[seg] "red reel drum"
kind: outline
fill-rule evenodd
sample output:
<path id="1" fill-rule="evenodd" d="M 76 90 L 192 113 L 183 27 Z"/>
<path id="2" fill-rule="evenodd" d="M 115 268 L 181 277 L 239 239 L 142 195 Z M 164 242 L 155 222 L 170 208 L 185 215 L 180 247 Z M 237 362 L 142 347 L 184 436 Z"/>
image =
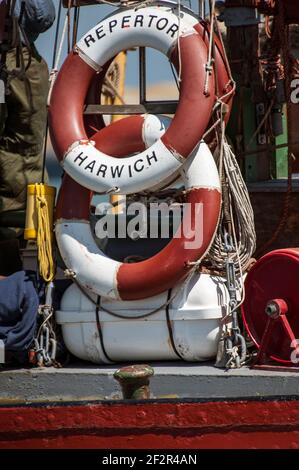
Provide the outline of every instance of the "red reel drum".
<path id="1" fill-rule="evenodd" d="M 283 321 L 275 320 L 272 326 L 271 334 L 267 347 L 267 354 L 273 360 L 283 363 L 293 364 L 296 357 L 295 345 L 291 343 L 297 338 L 299 343 L 299 249 L 283 249 L 271 252 L 261 258 L 253 267 L 246 278 L 245 289 L 246 294 L 244 303 L 242 307 L 242 313 L 246 328 L 250 336 L 259 349 L 261 346 L 262 338 L 270 318 L 266 311 L 267 306 L 270 301 L 275 300 L 274 305 L 286 305 L 286 308 L 281 310 L 285 317 L 290 328 L 288 333 Z"/>

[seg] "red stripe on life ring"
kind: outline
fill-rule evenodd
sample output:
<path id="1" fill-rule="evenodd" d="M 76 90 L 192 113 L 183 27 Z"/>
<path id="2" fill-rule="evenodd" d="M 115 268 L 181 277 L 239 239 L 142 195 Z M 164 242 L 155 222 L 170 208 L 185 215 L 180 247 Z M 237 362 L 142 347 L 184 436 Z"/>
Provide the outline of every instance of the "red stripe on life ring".
<path id="1" fill-rule="evenodd" d="M 72 51 L 65 61 L 56 79 L 51 97 L 51 102 L 49 110 L 49 128 L 52 145 L 55 153 L 58 159 L 62 160 L 64 155 L 67 150 L 75 141 L 87 138 L 83 117 L 83 112 L 87 94 L 90 85 L 95 75 L 95 71 L 76 54 Z"/>
<path id="2" fill-rule="evenodd" d="M 205 189 L 201 188 L 192 190 L 188 193 L 186 202 L 190 204 L 188 209 L 190 212 L 187 216 L 191 216 L 192 224 L 191 226 L 192 230 L 203 230 L 201 246 L 196 249 L 186 248 L 186 243 L 192 241 L 192 232 L 180 238 L 173 238 L 165 248 L 156 255 L 142 262 L 131 264 L 122 264 L 117 274 L 117 282 L 119 294 L 122 300 L 133 300 L 145 298 L 153 296 L 172 288 L 175 284 L 184 279 L 190 272 L 190 263 L 194 262 L 201 258 L 208 249 L 214 236 L 215 230 L 218 224 L 221 201 L 221 193 L 215 189 Z M 203 204 L 203 211 L 204 223 L 203 227 L 195 227 L 196 215 L 195 211 L 198 204 Z"/>

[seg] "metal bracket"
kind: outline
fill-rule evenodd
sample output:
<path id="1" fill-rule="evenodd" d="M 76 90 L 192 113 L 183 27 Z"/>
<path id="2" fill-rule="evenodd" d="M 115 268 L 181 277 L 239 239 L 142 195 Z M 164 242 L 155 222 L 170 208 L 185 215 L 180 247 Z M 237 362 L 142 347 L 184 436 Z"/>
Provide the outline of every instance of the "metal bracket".
<path id="1" fill-rule="evenodd" d="M 288 307 L 286 303 L 283 299 L 275 299 L 268 302 L 264 313 L 269 316 L 266 325 L 261 341 L 260 348 L 254 364 L 252 365 L 251 369 L 273 370 L 294 371 L 299 373 L 299 368 L 297 364 L 285 366 L 275 364 L 274 360 L 270 356 L 269 346 L 271 339 L 273 336 L 273 329 L 277 322 L 280 322 L 286 334 L 289 339 L 290 343 L 296 344 L 296 339 L 290 324 L 287 318 L 286 314 L 288 310 Z M 299 348 L 298 344 L 295 348 L 299 354 Z"/>

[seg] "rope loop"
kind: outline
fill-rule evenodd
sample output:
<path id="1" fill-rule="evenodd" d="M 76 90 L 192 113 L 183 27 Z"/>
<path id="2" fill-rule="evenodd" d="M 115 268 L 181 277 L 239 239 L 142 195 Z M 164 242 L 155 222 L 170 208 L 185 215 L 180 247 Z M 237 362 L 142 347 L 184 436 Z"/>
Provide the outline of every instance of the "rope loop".
<path id="1" fill-rule="evenodd" d="M 46 282 L 50 282 L 54 279 L 55 271 L 52 248 L 52 234 L 50 226 L 50 222 L 48 202 L 45 195 L 45 185 L 36 183 L 35 188 L 36 189 L 35 193 L 37 217 L 38 223 L 37 238 L 39 269 L 39 273 Z"/>

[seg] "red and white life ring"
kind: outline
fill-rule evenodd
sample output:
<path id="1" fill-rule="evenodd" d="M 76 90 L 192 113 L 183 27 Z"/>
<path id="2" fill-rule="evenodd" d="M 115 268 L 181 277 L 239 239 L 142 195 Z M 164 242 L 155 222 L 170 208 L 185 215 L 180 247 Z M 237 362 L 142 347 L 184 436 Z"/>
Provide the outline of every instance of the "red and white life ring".
<path id="1" fill-rule="evenodd" d="M 150 297 L 158 294 L 172 287 L 187 276 L 191 268 L 190 263 L 200 260 L 206 253 L 213 239 L 218 224 L 221 202 L 221 194 L 219 176 L 212 154 L 206 144 L 201 142 L 196 152 L 186 161 L 181 170 L 181 176 L 185 183 L 187 212 L 184 216 L 189 218 L 192 222 L 187 233 L 183 233 L 181 237 L 174 237 L 170 242 L 160 253 L 142 262 L 131 264 L 117 262 L 107 257 L 98 247 L 92 234 L 89 222 L 90 192 L 83 188 L 66 175 L 60 191 L 57 207 L 56 238 L 61 255 L 68 269 L 74 272 L 78 283 L 84 288 L 98 295 L 115 299 L 132 300 Z M 199 230 L 202 230 L 201 243 L 193 248 L 188 244 Z M 198 220 L 203 220 L 203 227 L 198 227 Z M 203 210 L 202 217 L 198 217 L 201 210 Z"/>
<path id="2" fill-rule="evenodd" d="M 231 79 L 230 67 L 221 41 L 217 34 L 214 33 L 214 65 L 216 73 L 217 85 L 217 98 L 221 99 L 227 106 L 224 118 L 226 125 L 229 120 L 232 108 L 234 93 L 234 84 Z M 210 26 L 206 21 L 202 20 L 197 24 L 197 18 L 188 11 L 185 10 L 181 13 L 183 21 L 188 22 L 198 33 L 205 43 L 208 49 L 210 38 Z M 89 90 L 89 94 L 86 103 L 91 104 L 98 104 L 104 77 L 111 63 L 107 63 L 99 75 L 96 76 Z M 87 135 L 91 138 L 96 129 L 102 129 L 105 125 L 101 115 L 92 115 L 84 115 L 85 128 Z M 218 140 L 214 141 L 216 129 L 207 135 L 206 142 L 214 148 Z M 119 123 L 118 133 L 123 133 L 128 131 L 129 121 L 121 120 Z M 114 129 L 107 126 L 105 133 L 107 138 L 113 139 L 113 135 Z M 113 148 L 110 152 L 112 155 L 117 156 Z M 102 148 L 100 148 L 103 153 L 109 153 Z M 97 148 L 97 142 L 94 136 L 92 140 L 96 141 Z M 123 155 L 128 155 L 129 151 Z M 135 130 L 132 131 L 136 135 Z"/>
<path id="3" fill-rule="evenodd" d="M 116 186 L 122 194 L 126 194 L 143 190 L 155 185 L 177 171 L 198 144 L 208 124 L 215 99 L 213 75 L 209 83 L 208 95 L 204 95 L 205 73 L 205 65 L 207 61 L 207 48 L 205 42 L 190 24 L 190 22 L 179 21 L 175 14 L 162 8 L 145 7 L 134 10 L 121 10 L 103 21 L 85 35 L 76 46 L 76 51 L 70 54 L 59 73 L 52 93 L 50 111 L 50 128 L 53 147 L 65 170 L 74 180 L 93 191 L 100 192 L 109 191 Z M 113 57 L 120 51 L 137 45 L 152 47 L 161 51 L 177 64 L 177 49 L 178 31 L 180 53 L 181 75 L 180 99 L 176 114 L 170 126 L 163 136 L 147 150 L 139 154 L 125 159 L 122 174 L 118 173 L 119 163 L 118 159 L 101 152 L 88 140 L 84 126 L 83 117 L 84 103 L 87 91 L 96 74 Z"/>
<path id="4" fill-rule="evenodd" d="M 230 117 L 234 95 L 234 84 L 231 78 L 230 68 L 223 45 L 218 35 L 214 33 L 213 39 L 214 41 L 214 65 L 216 73 L 217 84 L 216 88 L 217 92 L 217 98 L 222 100 L 226 105 L 226 110 L 224 118 L 226 125 Z M 210 25 L 202 19 L 198 24 L 195 15 L 191 16 L 191 12 L 185 10 L 182 14 L 183 21 L 188 22 L 198 33 L 205 43 L 208 49 L 210 38 Z M 87 99 L 86 104 L 98 104 L 101 93 L 103 80 L 110 64 L 108 62 L 99 75 L 95 77 L 89 90 L 89 94 Z M 89 115 L 85 115 L 84 118 L 86 132 L 89 137 L 93 135 L 96 129 L 102 129 L 105 125 L 102 116 L 93 114 Z M 207 136 L 206 141 L 209 145 L 214 140 L 216 129 Z M 128 122 L 122 121 L 120 125 L 119 132 L 125 132 L 128 128 Z M 108 127 L 104 132 L 110 133 L 109 138 L 114 138 Z M 120 131 L 123 124 L 126 129 Z M 114 156 L 115 152 L 111 151 Z"/>
<path id="5" fill-rule="evenodd" d="M 95 143 L 97 148 L 103 152 L 113 153 L 116 158 L 123 159 L 127 155 L 142 151 L 159 139 L 171 122 L 170 118 L 166 116 L 144 115 L 131 116 L 115 122 L 92 135 L 92 138 Z M 74 218 L 83 219 L 89 219 L 90 210 L 89 205 L 93 194 L 89 189 L 81 186 L 71 178 L 66 173 L 63 178 L 56 206 L 56 213 L 57 219 L 63 218 L 70 219 Z M 169 181 L 165 180 L 162 186 L 165 187 L 177 178 L 175 177 Z M 154 189 L 160 189 L 159 185 Z M 121 160 L 120 162 L 120 172 L 121 170 Z M 110 138 L 113 134 L 113 139 Z"/>

